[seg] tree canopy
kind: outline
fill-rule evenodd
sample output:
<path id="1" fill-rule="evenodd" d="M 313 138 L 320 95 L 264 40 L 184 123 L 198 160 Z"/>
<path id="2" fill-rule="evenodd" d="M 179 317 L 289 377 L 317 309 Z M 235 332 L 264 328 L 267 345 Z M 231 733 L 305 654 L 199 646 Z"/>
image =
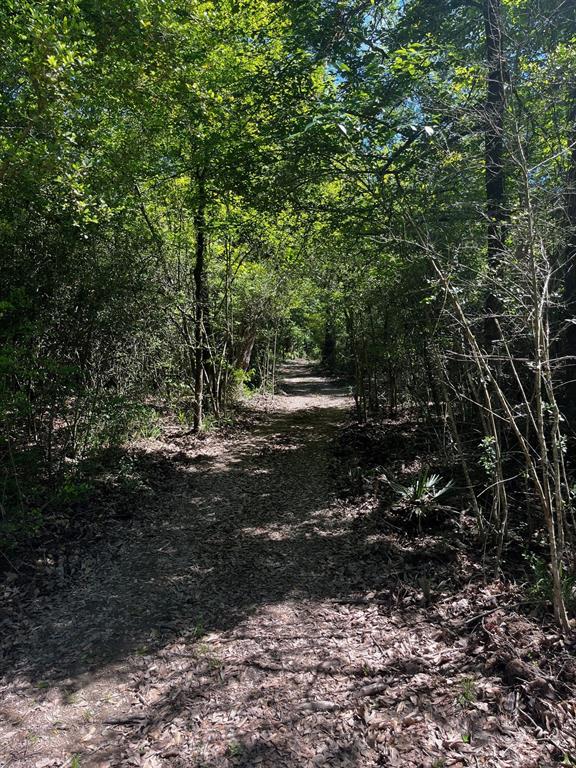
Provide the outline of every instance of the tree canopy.
<path id="1" fill-rule="evenodd" d="M 509 476 L 525 476 L 549 543 L 558 621 L 567 627 L 560 584 L 568 550 L 576 338 L 576 20 L 573 4 L 530 0 L 174 0 L 5 0 L 0 5 L 4 55 L 0 62 L 0 414 L 3 464 L 1 538 L 7 548 L 42 525 L 42 512 L 82 479 L 91 456 L 138 431 L 154 429 L 156 403 L 168 403 L 196 433 L 209 421 L 226 419 L 240 388 L 273 386 L 277 358 L 307 354 L 352 381 L 357 419 L 380 418 L 410 407 L 448 429 L 449 446 L 460 458 L 479 526 L 501 556 L 510 524 Z M 481 454 L 488 470 L 481 502 L 470 468 Z"/>

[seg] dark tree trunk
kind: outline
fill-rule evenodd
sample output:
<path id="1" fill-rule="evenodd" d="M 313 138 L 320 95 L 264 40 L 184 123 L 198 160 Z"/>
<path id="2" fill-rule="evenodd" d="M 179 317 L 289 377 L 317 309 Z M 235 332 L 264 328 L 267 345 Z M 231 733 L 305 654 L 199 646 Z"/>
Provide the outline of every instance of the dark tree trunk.
<path id="1" fill-rule="evenodd" d="M 205 318 L 207 291 L 205 281 L 206 231 L 206 199 L 204 174 L 200 173 L 198 180 L 198 197 L 194 221 L 196 243 L 195 248 L 195 262 L 193 271 L 195 295 L 195 315 L 194 330 L 195 352 L 194 389 L 194 417 L 193 426 L 194 432 L 198 432 L 202 429 L 203 419 L 204 375 L 205 351 Z"/>
<path id="2" fill-rule="evenodd" d="M 325 325 L 325 329 L 322 352 L 322 365 L 326 367 L 329 371 L 333 371 L 335 369 L 336 357 L 336 339 L 334 326 L 331 320 L 327 318 Z"/>
<path id="3" fill-rule="evenodd" d="M 487 74 L 487 87 L 485 113 L 485 172 L 487 235 L 487 258 L 491 280 L 497 276 L 501 268 L 504 249 L 504 235 L 506 216 L 505 199 L 504 144 L 505 85 L 505 62 L 502 44 L 502 33 L 501 0 L 484 0 L 484 16 Z M 498 316 L 501 311 L 501 303 L 493 287 L 490 287 L 485 302 L 486 319 L 484 330 L 486 346 L 490 347 L 499 337 L 498 324 Z"/>

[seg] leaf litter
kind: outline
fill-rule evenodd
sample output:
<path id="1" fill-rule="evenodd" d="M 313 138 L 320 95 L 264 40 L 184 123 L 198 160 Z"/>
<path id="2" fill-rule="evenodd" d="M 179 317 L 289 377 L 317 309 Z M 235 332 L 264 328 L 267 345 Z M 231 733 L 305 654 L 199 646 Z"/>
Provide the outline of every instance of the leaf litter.
<path id="1" fill-rule="evenodd" d="M 127 501 L 123 524 L 75 554 L 75 566 L 64 581 L 57 573 L 54 588 L 34 587 L 11 575 L 4 579 L 0 695 L 0 763 L 15 768 L 126 766 L 185 768 L 372 766 L 544 766 L 576 764 L 576 666 L 572 646 L 543 618 L 531 616 L 517 587 L 501 579 L 485 580 L 481 564 L 456 523 L 449 529 L 407 533 L 400 520 L 384 515 L 376 493 L 337 494 L 343 443 L 352 448 L 359 432 L 345 423 L 350 402 L 345 388 L 323 378 L 302 363 L 287 368 L 281 395 L 255 400 L 240 429 L 194 439 L 168 424 L 162 437 L 131 445 L 131 459 L 149 492 Z M 408 433 L 410 456 L 399 457 L 398 427 L 390 425 L 385 448 L 392 461 L 413 467 L 427 447 L 425 436 Z"/>

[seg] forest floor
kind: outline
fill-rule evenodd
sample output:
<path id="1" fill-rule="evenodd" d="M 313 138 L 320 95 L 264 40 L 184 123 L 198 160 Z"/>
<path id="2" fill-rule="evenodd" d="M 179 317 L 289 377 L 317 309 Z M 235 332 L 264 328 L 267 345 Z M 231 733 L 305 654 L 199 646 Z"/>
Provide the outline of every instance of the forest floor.
<path id="1" fill-rule="evenodd" d="M 372 497 L 338 498 L 336 446 L 352 405 L 346 388 L 319 376 L 311 366 L 296 362 L 286 368 L 278 396 L 256 399 L 242 427 L 196 440 L 173 424 L 157 439 L 142 440 L 128 448 L 124 459 L 133 475 L 135 492 L 124 502 L 131 508 L 97 541 L 87 545 L 72 564 L 60 563 L 51 576 L 53 586 L 22 584 L 17 573 L 9 573 L 1 589 L 5 611 L 1 622 L 0 765 L 13 768 L 146 766 L 150 768 L 271 768 L 405 766 L 528 766 L 576 765 L 573 652 L 550 626 L 513 609 L 523 599 L 510 584 L 483 579 L 477 556 L 466 547 L 459 521 L 439 532 L 409 533 L 384 517 Z"/>

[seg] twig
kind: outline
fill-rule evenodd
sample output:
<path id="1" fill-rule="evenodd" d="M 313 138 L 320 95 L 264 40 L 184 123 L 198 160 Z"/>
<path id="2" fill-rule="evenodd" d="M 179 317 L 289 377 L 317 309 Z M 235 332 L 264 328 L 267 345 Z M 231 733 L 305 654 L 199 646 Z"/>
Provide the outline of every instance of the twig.
<path id="1" fill-rule="evenodd" d="M 499 605 L 476 615 L 460 623 L 458 626 L 464 626 L 484 618 L 489 615 L 501 609 L 512 609 L 527 605 L 538 605 L 543 603 L 539 600 L 524 600 L 519 602 L 503 605 Z"/>
<path id="2" fill-rule="evenodd" d="M 518 711 L 531 722 L 534 727 L 544 735 L 537 740 L 542 741 L 547 741 L 551 744 L 563 754 L 567 751 L 562 747 L 550 736 L 546 732 L 542 727 L 538 725 L 536 721 L 524 710 L 518 707 Z"/>
<path id="3" fill-rule="evenodd" d="M 5 559 L 13 570 L 15 572 L 19 575 L 21 575 L 19 570 L 18 569 L 7 556 L 6 554 L 0 551 L 0 555 Z"/>

